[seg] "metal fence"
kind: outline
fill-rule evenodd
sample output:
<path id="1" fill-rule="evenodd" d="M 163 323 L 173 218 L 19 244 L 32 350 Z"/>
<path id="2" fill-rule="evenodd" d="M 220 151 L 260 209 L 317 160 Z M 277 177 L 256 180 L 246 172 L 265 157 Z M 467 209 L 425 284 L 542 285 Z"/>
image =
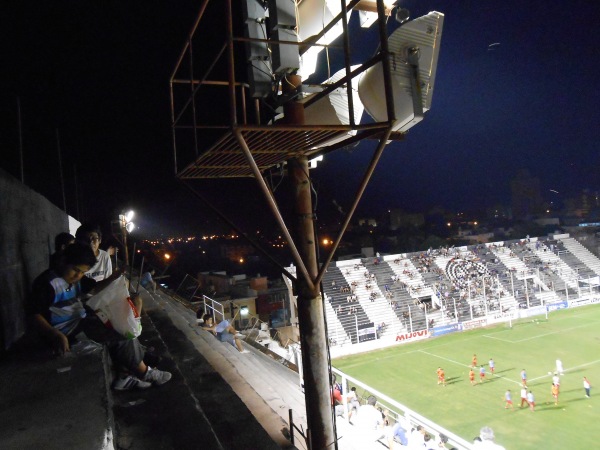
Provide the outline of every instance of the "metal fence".
<path id="1" fill-rule="evenodd" d="M 175 291 L 176 295 L 192 304 L 197 304 L 203 302 L 204 296 L 198 294 L 201 284 L 198 280 L 186 274 L 184 278 L 179 285 Z"/>

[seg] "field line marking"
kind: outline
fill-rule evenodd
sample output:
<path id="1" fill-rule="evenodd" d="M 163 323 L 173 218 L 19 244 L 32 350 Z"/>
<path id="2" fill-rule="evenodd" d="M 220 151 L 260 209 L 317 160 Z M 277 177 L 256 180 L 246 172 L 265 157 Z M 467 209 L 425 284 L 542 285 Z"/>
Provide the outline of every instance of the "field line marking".
<path id="1" fill-rule="evenodd" d="M 488 334 L 482 336 L 484 337 L 501 341 L 501 342 L 505 342 L 510 344 L 514 344 L 518 342 L 519 341 L 514 341 L 500 338 L 490 335 L 486 335 Z"/>
<path id="2" fill-rule="evenodd" d="M 393 358 L 397 358 L 400 356 L 408 355 L 421 352 L 422 350 L 417 350 L 399 351 L 404 346 L 398 345 L 394 347 L 390 347 L 380 350 L 389 350 L 395 348 L 399 352 L 395 352 L 386 356 L 378 357 L 371 361 L 358 361 L 354 363 L 344 366 L 347 368 L 352 368 L 365 365 L 369 365 L 375 362 L 379 361 Z M 427 349 L 431 349 L 441 347 L 451 346 L 455 344 L 447 343 L 432 345 L 428 346 Z M 473 340 L 478 338 L 473 336 L 466 337 L 459 342 L 463 342 Z M 427 342 L 426 338 L 425 340 L 416 341 L 409 344 L 425 343 Z M 348 355 L 351 356 L 357 356 L 355 355 Z"/>
<path id="3" fill-rule="evenodd" d="M 448 358 L 430 353 L 424 350 L 420 350 L 417 352 L 419 352 L 447 361 L 460 366 L 466 367 L 470 367 L 469 365 L 463 364 Z"/>
<path id="4" fill-rule="evenodd" d="M 564 370 L 565 373 L 570 371 L 574 371 L 578 369 L 596 364 L 600 362 L 600 359 L 593 361 L 576 366 L 568 368 L 569 369 Z M 545 375 L 531 379 L 531 381 L 533 381 L 552 376 L 546 373 Z M 554 372 L 555 371 L 551 372 L 554 373 Z"/>
<path id="5" fill-rule="evenodd" d="M 559 333 L 589 326 L 590 325 L 594 325 L 598 323 L 596 322 L 591 322 L 591 323 L 569 328 L 562 329 L 547 333 L 537 335 L 532 337 L 526 338 L 519 340 L 513 342 L 515 343 L 519 343 L 524 342 L 542 337 Z"/>
<path id="6" fill-rule="evenodd" d="M 457 365 L 462 366 L 469 368 L 471 367 L 470 365 L 461 363 L 458 362 L 445 357 L 433 354 L 423 350 L 419 350 L 419 352 L 441 359 L 442 359 Z M 522 384 L 518 382 L 500 375 L 495 374 L 491 374 L 491 376 L 505 380 L 518 385 Z M 488 373 L 486 373 L 487 377 Z"/>

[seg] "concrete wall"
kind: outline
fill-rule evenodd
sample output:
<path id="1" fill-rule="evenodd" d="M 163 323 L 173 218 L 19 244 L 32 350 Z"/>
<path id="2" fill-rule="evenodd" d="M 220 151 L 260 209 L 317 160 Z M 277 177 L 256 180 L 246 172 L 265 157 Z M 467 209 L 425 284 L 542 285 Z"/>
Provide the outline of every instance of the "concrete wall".
<path id="1" fill-rule="evenodd" d="M 25 331 L 26 325 L 24 307 L 27 294 L 34 278 L 48 267 L 49 256 L 54 250 L 54 237 L 61 232 L 69 232 L 69 218 L 62 210 L 6 172 L 0 169 L 0 352 L 9 348 Z"/>

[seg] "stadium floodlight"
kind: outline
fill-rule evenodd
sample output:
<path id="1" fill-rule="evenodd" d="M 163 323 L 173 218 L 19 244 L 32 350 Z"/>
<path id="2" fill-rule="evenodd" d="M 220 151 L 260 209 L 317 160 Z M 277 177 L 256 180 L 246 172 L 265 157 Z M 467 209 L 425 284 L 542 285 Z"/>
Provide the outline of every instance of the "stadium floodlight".
<path id="1" fill-rule="evenodd" d="M 315 158 L 313 158 L 308 161 L 309 165 L 309 169 L 313 169 L 317 167 L 318 162 L 324 161 L 322 160 L 324 159 L 323 155 L 320 155 Z"/>
<path id="2" fill-rule="evenodd" d="M 341 2 L 337 0 L 304 0 L 298 3 L 297 24 L 298 37 L 300 41 L 306 41 L 320 33 L 341 11 Z M 334 25 L 315 43 L 320 45 L 313 45 L 301 55 L 300 69 L 297 73 L 305 80 L 316 71 L 318 55 L 323 49 L 322 45 L 328 45 L 334 41 L 343 34 L 343 23 L 339 21 Z M 361 27 L 370 27 L 377 20 L 376 4 L 375 0 L 363 0 L 364 7 L 372 11 L 359 11 L 361 15 Z M 384 0 L 384 6 L 386 10 L 390 10 L 394 7 L 396 0 Z M 346 15 L 349 22 L 353 10 Z M 350 1 L 346 0 L 347 5 Z"/>
<path id="3" fill-rule="evenodd" d="M 438 12 L 430 13 L 406 23 L 393 32 L 388 39 L 390 56 L 391 83 L 395 113 L 395 118 L 391 130 L 404 132 L 422 120 L 425 113 L 430 109 L 437 65 L 444 15 Z M 364 109 L 378 122 L 388 122 L 382 64 L 378 63 L 364 72 L 361 76 L 352 79 L 352 89 L 354 112 L 354 124 L 360 124 Z M 305 124 L 310 125 L 328 124 L 337 125 L 350 125 L 350 118 L 347 87 L 343 85 L 305 108 Z M 343 68 L 320 85 L 324 87 L 340 80 L 347 74 Z M 357 131 L 353 130 L 344 135 L 320 145 L 331 145 L 355 135 Z M 360 66 L 351 66 L 351 72 Z M 310 99 L 313 94 L 304 99 Z"/>
<path id="4" fill-rule="evenodd" d="M 129 253 L 127 243 L 127 234 L 132 232 L 135 228 L 134 222 L 131 222 L 134 216 L 134 211 L 131 210 L 124 214 L 119 214 L 117 223 L 118 223 L 121 230 L 122 238 L 122 242 L 124 247 L 125 253 L 125 264 L 129 266 Z"/>
<path id="5" fill-rule="evenodd" d="M 435 11 L 404 24 L 392 33 L 389 38 L 390 63 L 395 114 L 395 120 L 393 126 L 393 131 L 406 131 L 424 118 L 423 114 L 430 109 L 434 87 L 439 50 L 442 32 L 444 15 Z M 359 94 L 365 109 L 374 120 L 381 122 L 388 120 L 386 106 L 382 64 L 378 63 L 364 73 L 359 82 Z"/>
<path id="6" fill-rule="evenodd" d="M 317 124 L 325 124 L 346 125 L 350 125 L 350 114 L 348 104 L 347 86 L 343 85 L 333 91 L 328 95 L 307 106 L 304 111 L 304 123 L 308 125 Z M 358 80 L 354 77 L 351 82 L 352 86 L 352 94 L 354 105 L 354 124 L 360 123 L 364 108 L 360 100 L 358 90 Z M 323 87 L 335 83 L 343 78 L 346 74 L 346 70 L 342 69 L 334 74 L 334 75 L 323 83 Z M 347 134 L 328 142 L 328 146 L 345 139 L 349 136 L 354 136 L 357 132 L 353 130 Z M 360 66 L 352 66 L 350 70 L 354 70 Z"/>

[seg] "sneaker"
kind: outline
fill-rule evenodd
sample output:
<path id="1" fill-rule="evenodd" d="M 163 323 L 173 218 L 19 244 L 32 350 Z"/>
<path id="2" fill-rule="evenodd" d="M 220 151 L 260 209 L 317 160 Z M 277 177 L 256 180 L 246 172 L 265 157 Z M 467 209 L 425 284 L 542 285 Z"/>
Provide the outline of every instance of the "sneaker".
<path id="1" fill-rule="evenodd" d="M 121 391 L 129 390 L 134 389 L 146 389 L 151 387 L 152 383 L 145 381 L 143 381 L 133 376 L 129 375 L 128 376 L 116 379 L 113 384 L 113 389 Z"/>
<path id="2" fill-rule="evenodd" d="M 235 334 L 235 337 L 239 339 L 245 339 L 246 337 L 247 336 L 240 333 L 236 333 L 238 334 Z"/>
<path id="3" fill-rule="evenodd" d="M 251 353 L 249 350 L 242 350 L 241 353 L 246 354 Z"/>
<path id="4" fill-rule="evenodd" d="M 171 373 L 166 371 L 162 371 L 149 367 L 147 371 L 142 380 L 145 382 L 155 383 L 157 385 L 161 385 L 167 382 L 171 379 L 172 375 Z"/>

